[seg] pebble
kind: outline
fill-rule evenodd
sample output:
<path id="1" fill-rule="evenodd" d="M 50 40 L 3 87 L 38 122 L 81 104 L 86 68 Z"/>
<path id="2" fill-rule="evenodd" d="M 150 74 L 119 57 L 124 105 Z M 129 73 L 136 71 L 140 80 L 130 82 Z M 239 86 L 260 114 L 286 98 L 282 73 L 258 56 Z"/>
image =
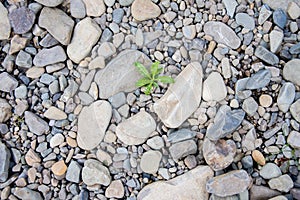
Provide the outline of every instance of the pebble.
<path id="1" fill-rule="evenodd" d="M 282 175 L 282 173 L 280 169 L 276 164 L 272 163 L 266 163 L 261 169 L 259 173 L 260 173 L 260 177 L 261 176 L 265 179 L 270 179 L 278 177 Z"/>
<path id="2" fill-rule="evenodd" d="M 279 8 L 280 9 L 276 9 L 273 13 L 273 21 L 276 25 L 282 29 L 284 29 L 285 26 L 287 22 L 287 16 L 285 12 L 284 10 L 283 12 L 283 10 Z"/>
<path id="3" fill-rule="evenodd" d="M 194 25 L 190 25 L 188 26 L 184 26 L 182 29 L 182 31 L 185 38 L 186 36 L 186 38 L 191 40 L 195 38 L 197 32 L 196 31 L 196 26 Z"/>
<path id="4" fill-rule="evenodd" d="M 22 68 L 27 68 L 27 69 L 31 67 L 32 67 L 32 59 L 31 55 L 22 50 L 18 53 L 16 60 L 16 65 Z"/>
<path id="5" fill-rule="evenodd" d="M 203 150 L 203 155 L 207 164 L 215 171 L 218 171 L 227 168 L 233 161 L 234 157 L 236 153 L 236 146 L 234 142 L 235 141 L 230 140 L 224 141 L 226 140 L 219 140 L 215 142 L 213 142 L 206 138 L 205 140 L 204 140 L 202 152 Z"/>
<path id="6" fill-rule="evenodd" d="M 187 140 L 185 141 L 179 142 L 172 145 L 169 149 L 170 155 L 171 155 L 173 159 L 177 160 L 187 156 L 190 155 L 195 154 L 197 151 L 197 147 L 196 143 L 192 140 Z"/>
<path id="7" fill-rule="evenodd" d="M 119 0 L 119 4 L 122 6 L 130 6 L 133 2 L 135 0 Z"/>
<path id="8" fill-rule="evenodd" d="M 112 110 L 111 106 L 108 102 L 103 100 L 98 100 L 100 101 L 96 101 L 89 106 L 88 107 L 84 107 L 80 113 L 78 119 L 78 125 L 77 142 L 79 147 L 86 150 L 90 150 L 96 147 L 102 140 L 104 136 L 106 130 L 109 124 L 112 114 Z"/>
<path id="9" fill-rule="evenodd" d="M 89 186 L 91 186 L 97 184 L 108 186 L 111 182 L 111 178 L 109 170 L 98 161 L 93 159 L 89 159 L 84 162 L 84 166 L 82 170 L 82 179 L 85 184 Z"/>
<path id="10" fill-rule="evenodd" d="M 244 157 L 243 157 L 241 161 L 244 168 L 247 169 L 254 167 L 253 166 L 253 160 L 251 156 L 249 155 Z"/>
<path id="11" fill-rule="evenodd" d="M 55 7 L 59 5 L 64 1 L 62 0 L 37 0 L 35 1 L 45 6 L 50 7 Z"/>
<path id="12" fill-rule="evenodd" d="M 65 174 L 67 170 L 67 167 L 64 161 L 65 160 L 61 160 L 57 162 L 52 165 L 51 170 L 52 171 L 54 175 L 59 176 L 61 176 Z"/>
<path id="13" fill-rule="evenodd" d="M 14 77 L 10 75 L 6 72 L 2 72 L 1 74 L 0 72 L 0 91 L 7 92 L 11 92 L 17 88 L 18 84 L 18 82 Z"/>
<path id="14" fill-rule="evenodd" d="M 48 123 L 41 118 L 35 114 L 29 111 L 25 111 L 25 122 L 29 128 L 30 132 L 31 132 L 37 135 L 41 135 L 47 133 L 49 131 L 49 127 Z"/>
<path id="15" fill-rule="evenodd" d="M 157 136 L 155 136 L 147 140 L 147 145 L 151 147 L 153 149 L 158 150 L 164 147 L 164 141 L 161 137 Z"/>
<path id="16" fill-rule="evenodd" d="M 80 90 L 85 92 L 88 91 L 90 87 L 93 80 L 94 76 L 96 72 L 96 70 L 91 70 L 85 77 L 81 84 L 79 88 Z"/>
<path id="17" fill-rule="evenodd" d="M 235 170 L 212 178 L 207 181 L 206 186 L 206 190 L 210 193 L 214 194 L 220 197 L 224 197 L 233 195 L 238 194 L 245 191 L 250 185 L 251 181 L 251 179 L 246 171 L 242 170 Z"/>
<path id="18" fill-rule="evenodd" d="M 213 171 L 207 166 L 199 166 L 186 173 L 170 180 L 166 181 L 161 181 L 149 184 L 140 191 L 137 197 L 137 200 L 150 200 L 155 199 L 159 196 L 160 200 L 177 199 L 208 199 L 209 195 L 206 190 L 205 187 L 206 182 L 209 178 L 213 177 Z"/>
<path id="19" fill-rule="evenodd" d="M 91 18 L 87 17 L 86 17 L 76 24 L 71 42 L 68 46 L 67 49 L 67 54 L 72 61 L 76 63 L 78 63 L 88 55 L 91 51 L 94 45 L 96 44 L 100 37 L 101 33 L 102 32 L 100 28 Z M 90 35 L 90 37 L 86 37 L 86 35 Z"/>
<path id="20" fill-rule="evenodd" d="M 63 143 L 65 138 L 64 137 L 62 134 L 58 133 L 59 134 L 55 134 L 50 140 L 50 147 L 53 148 L 62 144 Z"/>
<path id="21" fill-rule="evenodd" d="M 272 12 L 267 4 L 263 4 L 265 5 L 262 5 L 259 15 L 258 20 L 258 24 L 261 25 L 272 15 Z"/>
<path id="22" fill-rule="evenodd" d="M 255 150 L 253 151 L 252 152 L 252 157 L 254 161 L 260 165 L 264 166 L 266 164 L 266 160 L 262 153 L 260 151 L 256 150 Z"/>
<path id="23" fill-rule="evenodd" d="M 153 174 L 155 174 L 158 170 L 160 162 L 162 158 L 162 154 L 158 151 L 149 150 L 142 155 L 140 163 L 141 170 L 146 173 Z"/>
<path id="24" fill-rule="evenodd" d="M 86 11 L 84 2 L 81 0 L 71 0 L 70 3 L 70 12 L 72 16 L 73 17 L 79 19 L 81 19 L 85 17 L 86 15 Z"/>
<path id="25" fill-rule="evenodd" d="M 212 72 L 203 83 L 203 87 L 202 98 L 206 101 L 222 101 L 227 95 L 227 90 L 223 79 L 219 72 Z"/>
<path id="26" fill-rule="evenodd" d="M 0 40 L 4 40 L 9 39 L 10 34 L 11 30 L 11 27 L 10 22 L 8 16 L 8 12 L 7 10 L 2 3 L 1 1 L 0 3 L 0 22 L 1 26 L 0 35 Z"/>
<path id="27" fill-rule="evenodd" d="M 121 180 L 115 180 L 113 181 L 112 181 L 110 185 L 109 185 L 105 191 L 105 196 L 108 198 L 123 198 L 125 193 L 124 187 Z"/>
<path id="28" fill-rule="evenodd" d="M 241 42 L 241 41 L 234 31 L 224 23 L 220 22 L 208 21 L 210 22 L 205 23 L 204 28 L 205 35 L 206 34 L 212 36 L 214 40 L 218 43 L 224 44 L 229 47 L 233 49 L 237 49 L 240 46 Z M 225 37 L 226 39 L 226 40 L 224 39 Z"/>
<path id="29" fill-rule="evenodd" d="M 284 36 L 283 32 L 281 31 L 283 30 L 279 30 L 275 29 L 271 31 L 270 36 L 270 50 L 272 53 L 276 53 L 280 49 Z"/>
<path id="30" fill-rule="evenodd" d="M 12 115 L 12 108 L 10 104 L 8 103 L 6 99 L 4 99 L 0 98 L 0 123 L 3 123 L 9 120 Z"/>
<path id="31" fill-rule="evenodd" d="M 288 141 L 286 142 L 294 148 L 300 148 L 300 133 L 296 131 L 291 131 L 288 136 L 287 140 Z"/>
<path id="32" fill-rule="evenodd" d="M 258 105 L 253 97 L 248 97 L 250 98 L 245 99 L 242 105 L 243 110 L 250 116 L 254 116 L 258 108 Z"/>
<path id="33" fill-rule="evenodd" d="M 142 77 L 135 68 L 134 62 L 138 61 L 142 63 L 143 65 L 148 67 L 150 65 L 151 61 L 145 54 L 139 51 L 135 50 L 125 50 L 119 54 L 108 63 L 104 69 L 97 72 L 95 76 L 95 81 L 98 85 L 99 89 L 99 97 L 103 99 L 107 99 L 112 96 L 120 92 L 130 92 L 137 89 L 136 82 Z M 115 77 L 118 77 L 118 81 L 115 80 Z M 112 73 L 115 76 L 111 76 Z"/>
<path id="34" fill-rule="evenodd" d="M 268 85 L 271 79 L 271 74 L 270 70 L 266 69 L 262 69 L 264 70 L 260 70 L 251 76 L 246 82 L 245 88 L 251 90 L 260 89 Z"/>
<path id="35" fill-rule="evenodd" d="M 188 129 L 182 128 L 184 129 L 180 129 L 169 134 L 167 141 L 171 143 L 176 143 L 182 141 L 190 139 L 196 136 L 196 133 L 195 132 Z"/>
<path id="36" fill-rule="evenodd" d="M 298 43 L 293 45 L 289 50 L 290 53 L 293 54 L 299 54 L 300 52 L 300 42 Z"/>
<path id="37" fill-rule="evenodd" d="M 89 70 L 97 69 L 100 68 L 98 69 L 103 69 L 105 66 L 105 58 L 102 56 L 98 56 L 95 58 L 90 62 L 88 66 Z"/>
<path id="38" fill-rule="evenodd" d="M 235 11 L 235 10 L 238 5 L 239 4 L 235 1 L 237 0 L 224 0 L 223 2 L 225 6 L 227 13 L 231 18 L 233 18 Z"/>
<path id="39" fill-rule="evenodd" d="M 60 46 L 56 46 L 48 49 L 43 49 L 36 54 L 33 60 L 33 63 L 35 66 L 42 67 L 53 64 L 61 62 L 64 62 L 67 58 L 64 49 Z"/>
<path id="40" fill-rule="evenodd" d="M 107 58 L 115 54 L 116 53 L 116 49 L 114 45 L 113 44 L 108 42 L 103 42 L 105 43 L 102 43 L 98 49 L 98 55 L 100 56 L 104 56 L 102 57 Z"/>
<path id="41" fill-rule="evenodd" d="M 15 188 L 14 195 L 19 198 L 22 199 L 27 200 L 31 199 L 32 200 L 43 200 L 43 199 L 40 193 L 36 191 L 30 189 L 26 187 L 22 187 L 24 188 Z"/>
<path id="42" fill-rule="evenodd" d="M 235 17 L 236 21 L 236 23 L 242 26 L 247 29 L 252 30 L 255 28 L 255 23 L 253 18 L 247 14 L 245 13 L 237 13 Z"/>
<path id="43" fill-rule="evenodd" d="M 298 77 L 299 77 L 300 73 L 300 59 L 293 59 L 289 61 L 284 65 L 283 72 L 283 78 L 297 85 L 300 85 L 300 81 Z"/>
<path id="44" fill-rule="evenodd" d="M 291 19 L 295 20 L 296 19 L 300 17 L 300 8 L 298 4 L 294 2 L 290 2 L 288 5 L 287 12 Z"/>
<path id="45" fill-rule="evenodd" d="M 25 160 L 28 165 L 31 166 L 35 165 L 36 164 L 41 162 L 41 158 L 39 156 L 33 149 L 29 149 L 25 156 Z"/>
<path id="46" fill-rule="evenodd" d="M 83 0 L 84 4 L 85 4 L 86 12 L 88 16 L 97 17 L 98 17 L 105 13 L 106 9 L 106 7 L 103 0 Z"/>
<path id="47" fill-rule="evenodd" d="M 255 56 L 256 56 L 265 62 L 271 65 L 275 65 L 279 63 L 279 60 L 277 56 L 268 50 L 264 47 L 262 46 L 258 46 L 255 51 Z"/>
<path id="48" fill-rule="evenodd" d="M 126 120 L 126 121 L 121 122 L 116 128 L 116 134 L 119 140 L 120 140 L 127 145 L 136 145 L 144 143 L 155 130 L 156 126 L 156 123 L 152 116 L 148 113 L 144 111 L 140 111 L 140 112 Z"/>
<path id="49" fill-rule="evenodd" d="M 268 187 L 260 185 L 259 186 L 257 185 L 253 185 L 250 190 L 250 195 L 252 199 L 269 199 L 278 195 L 280 195 L 280 192 L 279 192 L 275 190 L 273 190 Z"/>
<path id="50" fill-rule="evenodd" d="M 300 122 L 300 99 L 297 100 L 297 101 L 293 103 L 290 107 L 290 112 L 294 119 L 298 122 Z"/>
<path id="51" fill-rule="evenodd" d="M 261 106 L 266 107 L 266 108 L 271 106 L 273 101 L 272 97 L 271 96 L 266 94 L 262 94 L 259 98 L 259 102 Z"/>
<path id="52" fill-rule="evenodd" d="M 0 140 L 0 171 L 0 182 L 5 182 L 8 178 L 9 173 L 9 169 L 11 154 L 9 150 L 6 146 L 7 145 L 3 144 Z"/>
<path id="53" fill-rule="evenodd" d="M 158 17 L 161 13 L 161 11 L 159 7 L 154 3 L 150 0 L 136 0 L 132 3 L 131 8 L 132 16 L 138 21 L 142 21 Z"/>
<path id="54" fill-rule="evenodd" d="M 154 111 L 166 126 L 172 128 L 177 128 L 196 110 L 200 103 L 202 94 L 201 87 L 202 89 L 202 80 L 203 76 L 202 67 L 199 62 L 193 62 L 188 64 L 185 68 L 177 77 L 174 84 L 171 84 L 166 92 L 154 105 Z M 189 90 L 186 89 L 189 88 Z"/>
<path id="55" fill-rule="evenodd" d="M 113 14 L 113 22 L 117 23 L 118 24 L 122 22 L 123 17 L 125 13 L 123 9 L 119 8 L 114 10 L 113 11 L 112 16 Z"/>
<path id="56" fill-rule="evenodd" d="M 271 179 L 268 183 L 268 184 L 271 189 L 275 189 L 281 192 L 285 192 L 285 193 L 289 192 L 292 187 L 293 189 L 294 184 L 293 181 L 289 175 L 285 174 L 283 175 L 282 175 L 276 178 Z"/>
<path id="57" fill-rule="evenodd" d="M 55 8 L 44 7 L 41 12 L 40 14 L 38 23 L 41 28 L 45 28 L 54 38 L 62 44 L 67 46 L 70 42 L 72 33 L 73 32 L 74 22 L 71 17 L 69 17 L 66 13 L 59 9 Z"/>
<path id="58" fill-rule="evenodd" d="M 21 7 L 13 10 L 9 13 L 9 17 L 10 23 L 13 29 L 16 34 L 22 34 L 26 33 L 31 30 L 32 27 L 35 21 L 35 13 L 31 10 L 25 7 Z"/>
<path id="59" fill-rule="evenodd" d="M 290 106 L 293 102 L 295 98 L 295 87 L 292 83 L 288 82 L 287 82 L 283 84 L 279 92 L 277 100 L 278 107 L 281 111 L 285 113 L 289 110 Z"/>
<path id="60" fill-rule="evenodd" d="M 125 93 L 121 92 L 119 93 L 118 93 L 110 97 L 108 100 L 114 108 L 118 108 L 125 104 L 126 102 L 126 98 Z"/>
<path id="61" fill-rule="evenodd" d="M 78 162 L 72 160 L 69 165 L 66 173 L 66 179 L 71 182 L 78 183 L 80 182 L 80 175 L 82 167 L 81 166 Z"/>

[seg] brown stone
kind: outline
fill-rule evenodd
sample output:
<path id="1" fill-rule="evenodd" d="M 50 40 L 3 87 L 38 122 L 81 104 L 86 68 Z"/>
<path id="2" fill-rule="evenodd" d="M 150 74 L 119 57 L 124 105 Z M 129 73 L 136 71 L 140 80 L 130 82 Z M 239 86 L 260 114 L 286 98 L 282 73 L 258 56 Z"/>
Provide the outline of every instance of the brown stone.
<path id="1" fill-rule="evenodd" d="M 253 160 L 257 162 L 258 164 L 263 166 L 264 164 L 265 166 L 266 162 L 265 158 L 261 152 L 257 150 L 254 150 L 252 153 Z"/>
<path id="2" fill-rule="evenodd" d="M 40 163 L 41 162 L 41 158 L 39 156 L 33 149 L 28 149 L 30 150 L 26 153 L 25 158 L 26 163 L 30 166 L 32 166 L 36 163 Z"/>
<path id="3" fill-rule="evenodd" d="M 61 160 L 57 162 L 52 165 L 51 169 L 53 173 L 57 176 L 61 176 L 65 174 L 67 170 L 67 167 L 64 161 L 62 160 Z"/>

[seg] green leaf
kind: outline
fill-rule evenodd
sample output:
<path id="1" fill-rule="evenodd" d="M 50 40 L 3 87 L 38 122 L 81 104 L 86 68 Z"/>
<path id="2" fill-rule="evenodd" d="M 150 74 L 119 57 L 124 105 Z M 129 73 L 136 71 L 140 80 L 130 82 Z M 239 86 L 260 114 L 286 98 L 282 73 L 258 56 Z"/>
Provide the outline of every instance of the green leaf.
<path id="1" fill-rule="evenodd" d="M 153 82 L 154 87 L 156 88 L 160 87 L 159 86 L 157 82 Z"/>
<path id="2" fill-rule="evenodd" d="M 148 78 L 143 78 L 141 79 L 136 82 L 136 86 L 139 87 L 140 87 L 150 84 L 152 81 Z"/>
<path id="3" fill-rule="evenodd" d="M 151 77 L 148 71 L 141 63 L 137 62 L 134 63 L 134 64 L 142 76 L 143 75 L 145 77 L 149 77 L 147 78 L 151 79 Z"/>
<path id="4" fill-rule="evenodd" d="M 146 88 L 144 93 L 147 95 L 150 95 L 152 88 L 152 83 L 150 83 Z"/>
<path id="5" fill-rule="evenodd" d="M 151 65 L 151 69 L 150 69 L 152 77 L 153 78 L 158 74 L 159 64 L 161 64 L 157 61 L 155 62 Z"/>
<path id="6" fill-rule="evenodd" d="M 156 79 L 159 81 L 163 83 L 174 83 L 175 82 L 174 79 L 168 76 L 160 76 Z"/>

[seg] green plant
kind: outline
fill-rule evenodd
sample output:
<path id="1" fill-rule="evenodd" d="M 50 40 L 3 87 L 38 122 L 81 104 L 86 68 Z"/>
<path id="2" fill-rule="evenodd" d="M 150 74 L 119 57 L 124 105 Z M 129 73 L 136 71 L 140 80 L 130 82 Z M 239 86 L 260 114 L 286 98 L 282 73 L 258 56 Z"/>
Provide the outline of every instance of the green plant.
<path id="1" fill-rule="evenodd" d="M 136 86 L 139 87 L 144 87 L 146 88 L 144 92 L 146 95 L 150 95 L 150 94 L 152 91 L 152 89 L 158 87 L 158 82 L 165 83 L 174 83 L 174 79 L 168 76 L 159 76 L 160 74 L 163 70 L 163 68 L 159 67 L 159 64 L 161 64 L 157 61 L 153 63 L 150 68 L 150 73 L 141 63 L 137 62 L 134 63 L 135 67 L 137 68 L 139 72 L 143 77 L 144 78 L 142 78 L 136 82 Z"/>

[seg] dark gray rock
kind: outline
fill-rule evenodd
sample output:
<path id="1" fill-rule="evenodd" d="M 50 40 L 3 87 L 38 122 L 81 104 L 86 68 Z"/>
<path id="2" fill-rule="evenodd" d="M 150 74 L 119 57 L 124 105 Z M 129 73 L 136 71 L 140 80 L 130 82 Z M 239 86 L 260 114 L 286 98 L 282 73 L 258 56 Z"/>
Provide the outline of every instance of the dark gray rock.
<path id="1" fill-rule="evenodd" d="M 279 60 L 277 56 L 268 50 L 264 47 L 262 46 L 258 46 L 255 51 L 255 56 L 256 56 L 265 62 L 271 65 L 275 65 L 279 63 Z"/>
<path id="2" fill-rule="evenodd" d="M 263 69 L 265 70 L 261 70 L 251 76 L 247 82 L 246 87 L 246 89 L 254 90 L 256 89 L 260 89 L 268 85 L 271 79 L 271 74 L 269 70 L 267 69 Z"/>
<path id="3" fill-rule="evenodd" d="M 8 148 L 0 141 L 0 182 L 5 182 L 7 180 L 9 172 L 9 166 L 11 155 L 11 154 Z"/>
<path id="4" fill-rule="evenodd" d="M 243 166 L 245 169 L 252 168 L 253 166 L 253 161 L 252 156 L 248 155 L 244 157 L 243 157 L 241 161 Z"/>
<path id="5" fill-rule="evenodd" d="M 23 34 L 29 31 L 32 27 L 34 23 L 35 19 L 35 13 L 29 9 L 25 7 L 21 7 L 13 10 L 10 12 L 9 17 L 10 23 L 15 33 L 19 34 Z"/>
<path id="6" fill-rule="evenodd" d="M 269 199 L 276 196 L 281 194 L 281 193 L 275 190 L 273 190 L 268 187 L 263 186 L 253 185 L 250 190 L 250 199 L 252 200 L 256 200 Z"/>
<path id="7" fill-rule="evenodd" d="M 284 10 L 283 12 L 283 10 L 279 8 L 280 9 L 276 9 L 273 13 L 273 22 L 282 29 L 284 29 L 285 26 L 287 22 L 287 16 L 285 12 Z"/>

